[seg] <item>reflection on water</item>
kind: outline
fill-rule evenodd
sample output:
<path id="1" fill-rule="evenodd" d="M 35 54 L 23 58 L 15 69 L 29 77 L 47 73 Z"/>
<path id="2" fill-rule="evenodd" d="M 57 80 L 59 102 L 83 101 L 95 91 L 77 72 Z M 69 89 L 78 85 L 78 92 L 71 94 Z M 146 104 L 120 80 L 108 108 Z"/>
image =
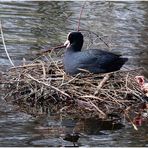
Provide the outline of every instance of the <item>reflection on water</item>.
<path id="1" fill-rule="evenodd" d="M 2 21 L 5 39 L 8 51 L 14 63 L 17 65 L 22 62 L 23 57 L 28 61 L 36 58 L 35 53 L 39 51 L 40 48 L 50 47 L 61 44 L 65 41 L 68 32 L 77 29 L 77 25 L 82 2 L 68 2 L 64 1 L 54 2 L 29 2 L 0 2 L 0 18 Z M 143 66 L 145 69 L 145 74 L 148 78 L 148 49 L 147 51 L 148 44 L 147 40 L 148 36 L 148 2 L 87 2 L 82 15 L 80 28 L 90 30 L 98 34 L 109 44 L 111 49 L 115 52 L 119 52 L 128 57 L 129 61 L 128 63 L 129 67 L 138 66 Z M 0 146 L 59 146 L 72 144 L 60 139 L 59 135 L 65 130 L 60 121 L 50 121 L 43 118 L 36 119 L 19 112 L 13 107 L 8 105 L 1 99 L 0 112 Z M 138 128 L 140 130 L 135 132 L 133 128 L 129 127 L 116 131 L 105 131 L 104 135 L 85 136 L 80 138 L 79 144 L 83 146 L 147 146 L 147 140 L 148 136 L 147 131 L 147 126 Z M 6 69 L 11 66 L 5 54 L 1 39 L 0 40 L 0 70 Z M 98 47 L 96 48 L 107 47 L 100 41 L 95 42 L 90 45 L 87 32 L 83 32 L 85 35 L 85 43 L 84 47 Z M 56 127 L 52 126 L 56 123 Z M 44 128 L 44 126 L 48 126 L 48 128 Z"/>

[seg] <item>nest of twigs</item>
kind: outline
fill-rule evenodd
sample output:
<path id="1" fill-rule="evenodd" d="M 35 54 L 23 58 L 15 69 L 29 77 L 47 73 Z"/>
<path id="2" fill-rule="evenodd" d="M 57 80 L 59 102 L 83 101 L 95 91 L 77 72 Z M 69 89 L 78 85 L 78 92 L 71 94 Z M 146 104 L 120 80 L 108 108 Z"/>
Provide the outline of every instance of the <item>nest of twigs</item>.
<path id="1" fill-rule="evenodd" d="M 121 118 L 126 115 L 130 115 L 135 114 L 138 110 L 141 103 L 145 101 L 144 99 L 144 95 L 134 77 L 139 74 L 139 70 L 132 70 L 120 71 L 104 74 L 94 74 L 87 72 L 80 73 L 74 76 L 67 75 L 64 71 L 61 61 L 52 61 L 39 61 L 32 64 L 28 64 L 11 68 L 7 74 L 5 87 L 8 89 L 7 94 L 5 98 L 15 104 L 19 105 L 20 109 L 23 111 L 33 115 L 37 115 L 42 113 L 53 114 L 62 114 L 65 116 L 75 118 L 86 118 L 93 117 L 101 119 L 105 119 L 111 116 L 119 117 Z"/>

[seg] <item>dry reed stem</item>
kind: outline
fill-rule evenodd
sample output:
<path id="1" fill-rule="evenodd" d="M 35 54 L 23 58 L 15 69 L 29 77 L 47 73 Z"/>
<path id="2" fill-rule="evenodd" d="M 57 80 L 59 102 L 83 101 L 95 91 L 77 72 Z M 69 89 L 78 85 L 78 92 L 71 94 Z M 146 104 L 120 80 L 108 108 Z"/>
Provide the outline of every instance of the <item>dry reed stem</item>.
<path id="1" fill-rule="evenodd" d="M 97 87 L 97 89 L 94 94 L 97 95 L 99 91 L 103 86 L 109 78 L 110 76 L 110 74 L 106 74 L 102 81 L 101 81 Z"/>
<path id="2" fill-rule="evenodd" d="M 78 20 L 78 24 L 77 27 L 78 25 L 77 30 L 78 32 L 80 28 L 80 22 L 83 11 L 86 3 L 86 2 L 85 0 L 81 8 L 80 15 Z"/>
<path id="3" fill-rule="evenodd" d="M 127 117 L 134 128 L 134 129 L 138 131 L 138 129 L 136 125 L 134 124 L 132 120 L 126 112 L 125 113 L 126 118 Z"/>
<path id="4" fill-rule="evenodd" d="M 29 75 L 25 75 L 29 78 L 30 78 L 35 81 L 39 83 L 52 88 L 53 89 L 54 89 L 64 95 L 70 98 L 70 96 L 56 87 L 53 86 L 43 82 L 36 79 L 30 75 L 28 74 Z"/>
<path id="5" fill-rule="evenodd" d="M 107 117 L 106 116 L 106 114 L 102 111 L 91 101 L 89 101 L 96 110 L 102 115 L 103 115 L 103 118 Z"/>
<path id="6" fill-rule="evenodd" d="M 12 67 L 8 70 L 11 70 L 21 68 L 36 67 L 37 66 L 43 65 L 40 63 L 33 63 L 25 65 L 24 65 Z"/>
<path id="7" fill-rule="evenodd" d="M 109 43 L 107 43 L 103 40 L 101 36 L 100 36 L 96 33 L 92 31 L 84 29 L 82 29 L 78 31 L 82 31 L 89 32 L 91 34 L 92 33 L 93 34 L 103 42 L 107 47 L 108 48 L 110 49 L 111 47 L 107 44 Z"/>

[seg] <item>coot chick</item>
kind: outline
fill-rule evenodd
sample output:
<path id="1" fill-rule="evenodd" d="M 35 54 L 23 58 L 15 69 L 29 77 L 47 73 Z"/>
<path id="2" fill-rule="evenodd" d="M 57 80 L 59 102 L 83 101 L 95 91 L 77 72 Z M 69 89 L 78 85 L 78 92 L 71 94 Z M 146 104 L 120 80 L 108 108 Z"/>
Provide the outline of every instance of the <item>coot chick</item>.
<path id="1" fill-rule="evenodd" d="M 68 133 L 68 135 L 67 133 L 63 139 L 64 140 L 71 142 L 73 142 L 74 146 L 76 146 L 76 142 L 77 144 L 79 137 L 80 139 L 79 133 L 71 133 L 73 134 Z"/>
<path id="2" fill-rule="evenodd" d="M 98 49 L 93 49 L 85 50 L 81 51 L 83 44 L 83 35 L 80 33 L 82 32 L 72 32 L 68 34 L 67 39 L 67 40 L 64 45 L 66 45 L 66 50 L 65 52 L 63 61 L 65 72 L 71 75 L 78 74 L 76 73 L 82 72 L 82 69 L 86 70 L 92 73 L 104 73 L 111 72 L 119 70 L 128 59 L 129 58 L 122 58 L 121 55 L 119 55 L 106 51 Z"/>

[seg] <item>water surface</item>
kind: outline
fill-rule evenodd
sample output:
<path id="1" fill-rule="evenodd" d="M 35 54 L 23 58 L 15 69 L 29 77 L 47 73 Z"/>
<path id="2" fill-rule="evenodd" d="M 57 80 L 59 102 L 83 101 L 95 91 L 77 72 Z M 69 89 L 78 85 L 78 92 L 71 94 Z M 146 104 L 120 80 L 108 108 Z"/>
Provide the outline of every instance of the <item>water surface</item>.
<path id="1" fill-rule="evenodd" d="M 36 2 L 10 2 L 0 1 L 0 18 L 2 22 L 3 29 L 6 45 L 11 58 L 15 65 L 21 64 L 24 57 L 27 61 L 31 61 L 37 57 L 36 53 L 42 48 L 51 47 L 64 43 L 68 32 L 76 30 L 81 7 L 84 2 L 68 2 L 64 1 L 56 2 L 42 2 L 44 1 Z M 84 47 L 101 48 L 105 48 L 114 52 L 120 53 L 129 58 L 127 66 L 131 68 L 136 67 L 145 67 L 145 76 L 148 77 L 148 49 L 147 51 L 148 44 L 147 40 L 148 36 L 148 2 L 87 2 L 83 11 L 80 25 L 80 29 L 90 30 L 100 35 L 105 42 L 111 47 L 108 49 L 104 43 L 98 39 L 91 41 L 92 38 L 88 32 L 83 32 L 85 36 L 85 42 Z M 8 104 L 4 100 L 0 99 L 0 146 L 53 146 L 72 145 L 71 143 L 62 141 L 59 135 L 65 130 L 60 121 L 48 119 L 48 117 L 41 117 L 35 118 L 18 111 L 17 107 Z M 130 126 L 124 128 L 116 131 L 104 131 L 105 134 L 97 135 L 91 135 L 82 136 L 79 141 L 79 145 L 84 146 L 148 146 L 148 140 L 147 125 L 146 125 L 142 127 L 141 126 L 137 132 Z M 1 39 L 0 40 L 0 70 L 3 71 L 8 69 L 11 65 L 5 54 Z"/>

